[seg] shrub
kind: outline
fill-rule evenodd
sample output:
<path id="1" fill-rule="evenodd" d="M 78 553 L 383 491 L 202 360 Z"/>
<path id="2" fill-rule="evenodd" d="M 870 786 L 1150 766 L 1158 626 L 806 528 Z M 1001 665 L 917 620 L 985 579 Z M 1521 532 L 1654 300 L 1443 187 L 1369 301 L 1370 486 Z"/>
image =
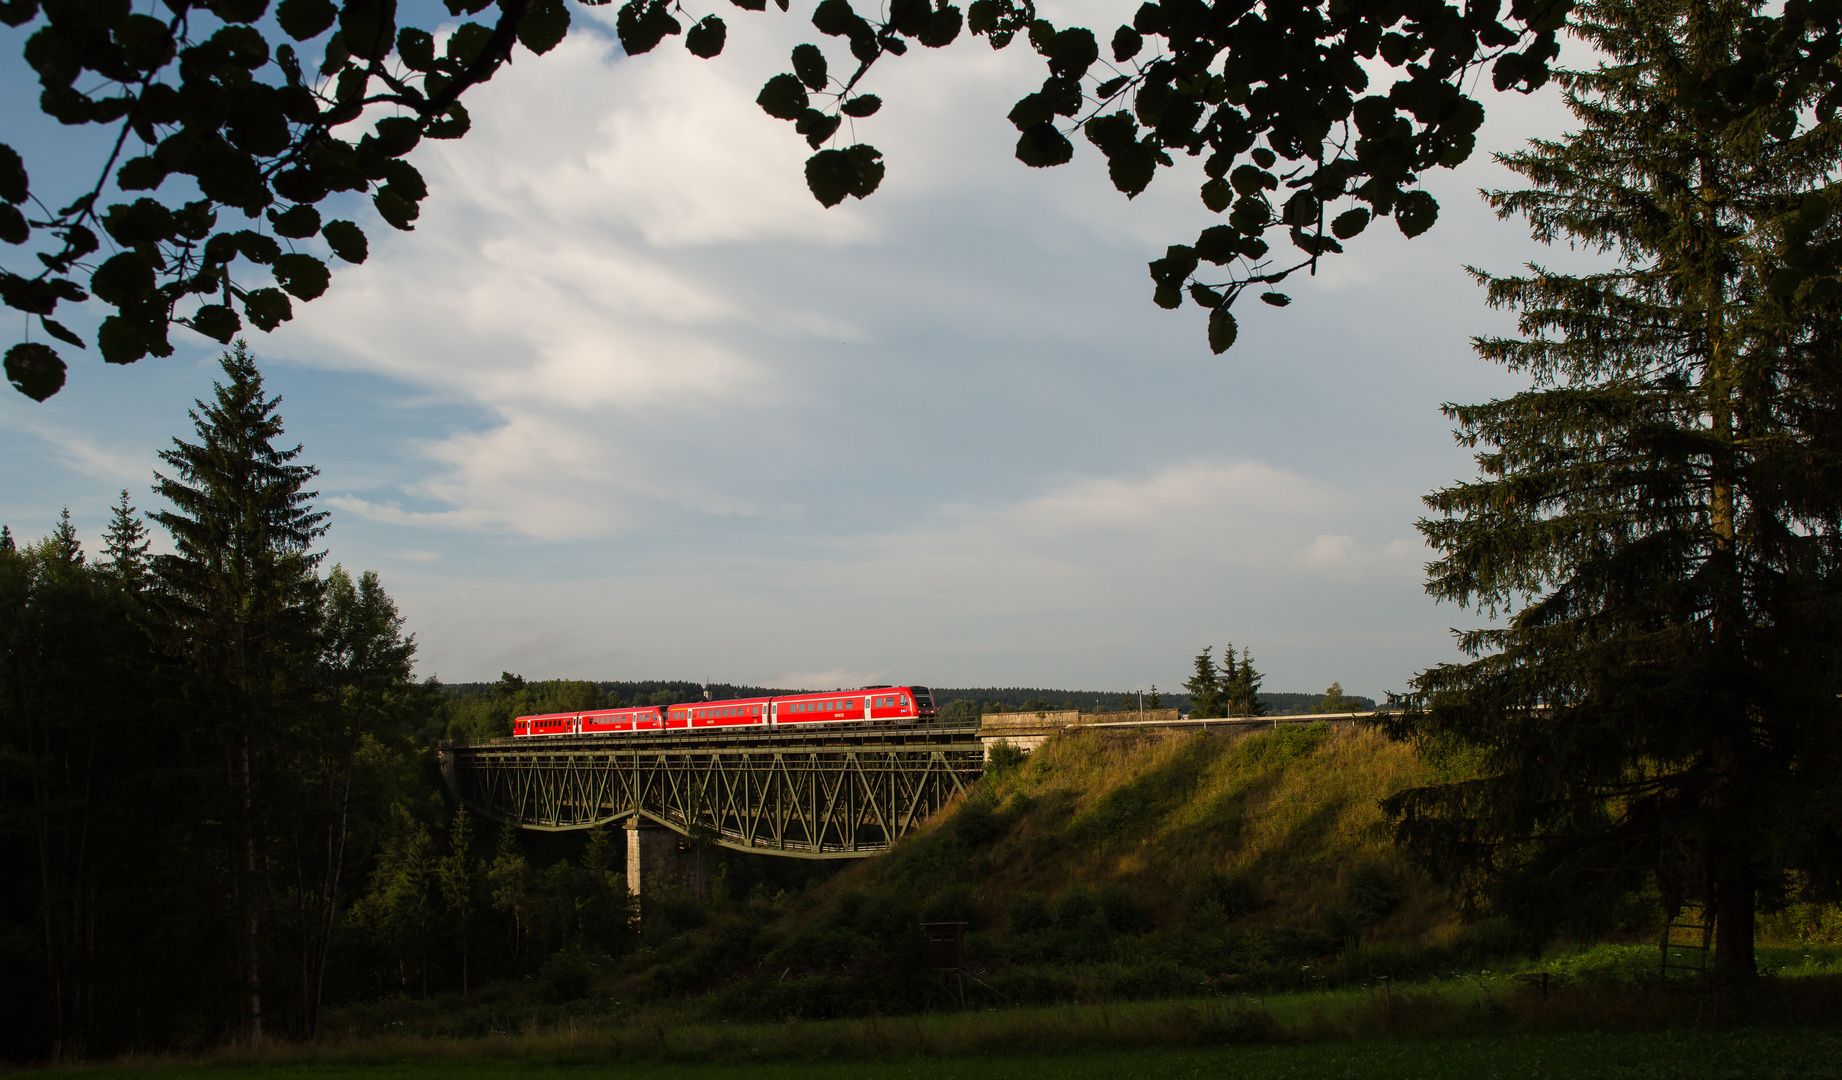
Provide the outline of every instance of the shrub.
<path id="1" fill-rule="evenodd" d="M 1204 923 L 1236 921 L 1258 907 L 1258 887 L 1252 876 L 1243 872 L 1231 874 L 1211 869 L 1193 880 L 1185 892 L 1185 900 L 1192 920 Z"/>
<path id="2" fill-rule="evenodd" d="M 1116 933 L 1125 934 L 1135 933 L 1143 927 L 1143 915 L 1135 895 L 1130 887 L 1120 882 L 1112 882 L 1102 887 L 1098 894 L 1098 904 L 1109 928 Z"/>
<path id="3" fill-rule="evenodd" d="M 592 963 L 586 954 L 577 948 L 567 948 L 554 954 L 546 960 L 540 969 L 540 979 L 547 990 L 559 1000 L 572 1001 L 585 996 L 593 983 L 595 973 Z"/>
<path id="4" fill-rule="evenodd" d="M 927 922 L 961 921 L 976 926 L 979 921 L 979 912 L 969 887 L 960 884 L 946 887 L 929 896 L 922 904 L 920 910 L 920 921 Z"/>
<path id="5" fill-rule="evenodd" d="M 1014 893 L 1008 905 L 1008 927 L 1011 934 L 1031 933 L 1049 928 L 1052 924 L 1048 900 L 1043 894 L 1027 890 Z"/>
<path id="6" fill-rule="evenodd" d="M 1395 874 L 1387 865 L 1377 860 L 1370 859 L 1357 863 L 1346 872 L 1344 884 L 1344 900 L 1360 921 L 1372 923 L 1393 912 L 1401 903 L 1401 889 Z"/>
<path id="7" fill-rule="evenodd" d="M 976 796 L 966 800 L 954 818 L 953 826 L 955 835 L 962 845 L 975 848 L 986 846 L 1002 835 L 1003 828 L 989 799 L 984 797 Z"/>
<path id="8" fill-rule="evenodd" d="M 1100 916 L 1100 910 L 1093 893 L 1086 886 L 1077 884 L 1065 889 L 1055 900 L 1052 913 L 1053 922 L 1056 927 L 1065 930 L 1077 930 Z"/>
<path id="9" fill-rule="evenodd" d="M 1021 766 L 1026 759 L 1025 752 L 1004 739 L 999 739 L 990 746 L 987 755 L 985 771 L 987 776 L 1000 777 L 1014 771 Z"/>

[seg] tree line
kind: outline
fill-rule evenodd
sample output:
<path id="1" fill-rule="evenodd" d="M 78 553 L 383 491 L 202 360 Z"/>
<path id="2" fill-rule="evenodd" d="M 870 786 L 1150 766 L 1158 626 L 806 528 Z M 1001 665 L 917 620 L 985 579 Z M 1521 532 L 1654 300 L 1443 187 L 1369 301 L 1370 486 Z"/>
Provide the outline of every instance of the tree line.
<path id="1" fill-rule="evenodd" d="M 540 962 L 567 941 L 605 948 L 627 929 L 624 861 L 597 844 L 573 867 L 564 859 L 534 870 L 513 833 L 489 836 L 446 800 L 426 748 L 454 721 L 440 687 L 411 680 L 415 642 L 376 574 L 324 566 L 325 514 L 312 508 L 314 469 L 282 441 L 281 415 L 242 342 L 222 356 L 223 381 L 191 412 L 192 434 L 161 453 L 153 484 L 164 508 L 143 517 L 123 491 L 96 558 L 85 552 L 66 511 L 46 538 L 24 544 L 0 527 L 0 866 L 0 971 L 0 1055 L 25 1058 L 207 1044 L 229 1036 L 312 1035 L 329 1000 L 447 978 L 449 968 L 505 974 Z M 168 534 L 170 551 L 154 555 L 147 521 Z"/>

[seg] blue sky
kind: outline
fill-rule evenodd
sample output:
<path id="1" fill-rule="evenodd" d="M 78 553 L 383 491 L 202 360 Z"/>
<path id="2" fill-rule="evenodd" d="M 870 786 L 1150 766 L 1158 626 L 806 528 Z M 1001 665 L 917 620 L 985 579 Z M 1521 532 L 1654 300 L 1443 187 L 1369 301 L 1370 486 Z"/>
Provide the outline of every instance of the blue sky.
<path id="1" fill-rule="evenodd" d="M 527 54 L 469 98 L 474 132 L 414 151 L 432 190 L 413 234 L 364 216 L 373 254 L 274 333 L 249 338 L 332 513 L 330 560 L 379 572 L 420 641 L 420 675 L 691 679 L 822 687 L 890 681 L 1107 690 L 1178 685 L 1200 647 L 1250 644 L 1272 690 L 1382 692 L 1454 654 L 1446 628 L 1474 620 L 1423 596 L 1419 496 L 1471 472 L 1438 405 L 1502 395 L 1516 384 L 1470 354 L 1470 335 L 1508 330 L 1509 317 L 1486 310 L 1463 265 L 1508 270 L 1538 255 L 1519 224 L 1494 220 L 1474 191 L 1514 180 L 1485 157 L 1427 180 L 1443 209 L 1433 232 L 1409 243 L 1383 220 L 1277 309 L 1243 304 L 1241 342 L 1220 358 L 1207 352 L 1199 309 L 1156 309 L 1144 263 L 1211 222 L 1186 161 L 1131 203 L 1112 190 L 1090 146 L 1060 170 L 1029 170 L 1011 158 L 1010 104 L 1041 80 L 1041 61 L 1020 45 L 995 55 L 979 40 L 889 64 L 864 87 L 887 102 L 856 134 L 883 149 L 890 171 L 871 199 L 825 211 L 803 189 L 804 143 L 752 100 L 803 34 L 791 15 L 732 13 L 726 54 L 706 63 L 675 45 L 629 60 L 595 21 L 614 9 L 576 9 L 579 30 L 545 58 Z M 146 509 L 154 460 L 211 385 L 217 346 L 179 329 L 176 355 L 117 369 L 76 354 L 69 384 L 47 404 L 0 394 L 1 518 L 22 538 L 43 535 L 65 505 L 92 546 L 120 488 Z M 21 107 L 0 115 L 0 138 L 25 152 L 36 184 L 82 156 L 83 141 Z M 1566 126 L 1553 90 L 1529 98 L 1488 96 L 1483 147 L 1501 150 Z M 1111 29 L 1133 5 L 1043 5 L 1049 18 Z M 36 97 L 13 34 L 0 62 L 0 89 L 15 103 Z"/>

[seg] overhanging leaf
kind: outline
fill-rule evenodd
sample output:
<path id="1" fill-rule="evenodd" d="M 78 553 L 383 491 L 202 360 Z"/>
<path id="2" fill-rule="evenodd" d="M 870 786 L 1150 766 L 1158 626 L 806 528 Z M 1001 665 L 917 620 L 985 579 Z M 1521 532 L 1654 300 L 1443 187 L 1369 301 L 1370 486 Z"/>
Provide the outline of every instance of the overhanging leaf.
<path id="1" fill-rule="evenodd" d="M 284 0 L 276 9 L 277 21 L 282 30 L 297 41 L 306 41 L 318 36 L 330 28 L 338 15 L 338 8 L 329 0 Z"/>
<path id="2" fill-rule="evenodd" d="M 1208 342 L 1212 352 L 1218 355 L 1232 347 L 1238 335 L 1238 324 L 1227 307 L 1218 307 L 1211 313 L 1208 323 Z"/>
<path id="3" fill-rule="evenodd" d="M 1368 210 L 1358 207 L 1338 215 L 1331 223 L 1332 232 L 1338 239 L 1350 239 L 1362 232 L 1370 220 L 1370 214 Z"/>
<path id="4" fill-rule="evenodd" d="M 1402 234 L 1410 238 L 1415 237 L 1427 231 L 1437 219 L 1438 205 L 1434 197 L 1423 189 L 1406 193 L 1397 203 L 1394 211 L 1397 226 Z"/>
<path id="5" fill-rule="evenodd" d="M 841 118 L 825 114 L 815 109 L 807 109 L 802 112 L 796 122 L 796 131 L 805 137 L 812 148 L 816 149 L 825 143 L 840 126 Z"/>
<path id="6" fill-rule="evenodd" d="M 85 344 L 81 338 L 62 324 L 46 316 L 40 316 L 41 326 L 52 336 L 79 349 L 86 348 Z"/>
<path id="7" fill-rule="evenodd" d="M 329 283 L 330 273 L 322 261 L 309 255 L 298 253 L 290 253 L 280 257 L 274 264 L 275 274 L 289 293 L 303 300 L 313 300 L 324 293 Z"/>
<path id="8" fill-rule="evenodd" d="M 360 264 L 364 262 L 368 253 L 367 240 L 360 227 L 348 220 L 334 220 L 325 224 L 320 232 L 336 256 L 349 263 Z"/>
<path id="9" fill-rule="evenodd" d="M 797 77 L 787 74 L 779 74 L 768 80 L 757 98 L 757 104 L 772 117 L 785 120 L 795 120 L 809 107 L 809 99 L 805 87 Z"/>
<path id="10" fill-rule="evenodd" d="M 272 287 L 253 290 L 245 297 L 244 310 L 251 322 L 266 332 L 272 331 L 277 325 L 292 318 L 292 307 L 287 295 L 280 290 Z"/>
<path id="11" fill-rule="evenodd" d="M 685 46 L 688 51 L 701 58 L 713 58 L 721 53 L 726 40 L 726 26 L 721 18 L 710 14 L 694 25 L 686 35 Z"/>
<path id="12" fill-rule="evenodd" d="M 519 42 L 539 56 L 548 52 L 563 40 L 570 26 L 570 15 L 564 0 L 533 0 L 523 16 L 519 21 L 517 33 Z"/>
<path id="13" fill-rule="evenodd" d="M 65 364 L 54 350 L 41 343 L 20 343 L 9 349 L 5 357 L 4 366 L 7 377 L 18 390 L 37 401 L 42 402 L 57 392 L 65 382 Z"/>
<path id="14" fill-rule="evenodd" d="M 202 305 L 189 320 L 192 329 L 223 344 L 227 344 L 241 327 L 241 320 L 230 307 L 219 304 Z"/>
<path id="15" fill-rule="evenodd" d="M 0 144 L 0 200 L 13 204 L 24 202 L 29 196 L 29 187 L 28 176 L 21 158 L 17 152 L 5 144 Z"/>
<path id="16" fill-rule="evenodd" d="M 98 348 L 105 362 L 115 364 L 133 363 L 147 354 L 148 350 L 146 341 L 130 321 L 119 315 L 110 315 L 104 319 L 98 328 L 97 335 Z"/>
<path id="17" fill-rule="evenodd" d="M 1015 155 L 1018 160 L 1033 168 L 1051 167 L 1066 163 L 1072 158 L 1073 146 L 1052 124 L 1044 122 L 1033 125 L 1023 132 L 1016 146 Z"/>
<path id="18" fill-rule="evenodd" d="M 828 84 L 828 65 L 823 52 L 816 46 L 809 43 L 802 43 L 792 50 L 792 62 L 795 74 L 801 83 L 813 92 L 823 91 Z"/>

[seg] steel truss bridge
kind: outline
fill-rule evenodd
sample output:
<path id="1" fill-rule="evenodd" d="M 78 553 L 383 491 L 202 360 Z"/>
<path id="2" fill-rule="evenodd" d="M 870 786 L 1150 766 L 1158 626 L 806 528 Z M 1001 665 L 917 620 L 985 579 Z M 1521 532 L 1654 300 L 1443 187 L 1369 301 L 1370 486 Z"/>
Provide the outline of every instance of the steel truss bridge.
<path id="1" fill-rule="evenodd" d="M 924 728 L 709 734 L 501 739 L 472 744 L 438 744 L 438 756 L 444 780 L 459 798 L 486 817 L 528 829 L 551 831 L 586 829 L 637 817 L 737 851 L 813 859 L 848 858 L 880 854 L 981 777 L 985 754 L 977 728 Z"/>

